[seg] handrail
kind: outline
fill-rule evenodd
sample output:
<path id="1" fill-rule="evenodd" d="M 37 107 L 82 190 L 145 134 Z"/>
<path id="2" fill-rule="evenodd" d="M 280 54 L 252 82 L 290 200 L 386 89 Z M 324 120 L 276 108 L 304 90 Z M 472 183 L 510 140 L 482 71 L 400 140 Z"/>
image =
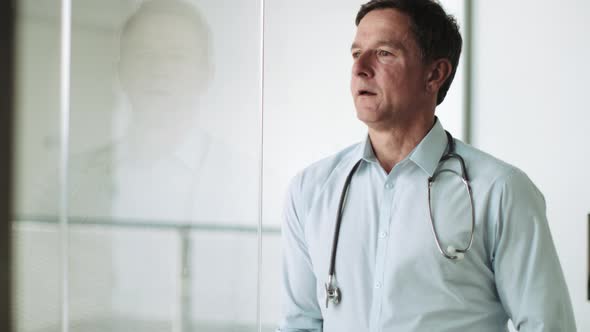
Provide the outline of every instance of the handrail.
<path id="1" fill-rule="evenodd" d="M 73 216 L 67 217 L 68 225 L 75 226 L 93 226 L 158 230 L 162 231 L 167 230 L 177 231 L 181 242 L 180 250 L 181 272 L 179 276 L 180 285 L 179 304 L 179 319 L 173 324 L 177 327 L 173 330 L 180 332 L 185 332 L 189 330 L 190 322 L 192 266 L 191 267 L 192 243 L 192 238 L 187 234 L 193 231 L 224 232 L 256 234 L 263 233 L 261 234 L 280 235 L 280 228 L 275 226 L 270 226 L 259 228 L 258 223 L 250 222 L 253 226 L 241 225 L 235 222 L 225 221 L 200 221 L 196 220 L 174 221 L 164 223 L 154 221 L 135 219 L 114 219 L 90 217 L 82 217 Z M 38 215 L 30 215 L 22 214 L 13 217 L 13 226 L 16 224 L 51 224 L 60 225 L 60 221 L 58 216 Z"/>
<path id="2" fill-rule="evenodd" d="M 181 221 L 161 222 L 138 219 L 122 219 L 118 218 L 114 219 L 91 217 L 83 217 L 73 216 L 68 218 L 68 224 L 73 225 L 104 226 L 108 227 L 127 228 L 146 229 L 177 230 L 202 231 L 215 232 L 250 233 L 259 233 L 257 222 L 252 221 L 253 226 L 243 225 L 239 224 L 234 221 L 207 221 L 191 220 Z M 40 215 L 28 215 L 25 214 L 14 216 L 13 221 L 17 223 L 59 224 L 58 216 Z M 262 234 L 280 234 L 280 227 L 272 226 L 262 226 Z"/>

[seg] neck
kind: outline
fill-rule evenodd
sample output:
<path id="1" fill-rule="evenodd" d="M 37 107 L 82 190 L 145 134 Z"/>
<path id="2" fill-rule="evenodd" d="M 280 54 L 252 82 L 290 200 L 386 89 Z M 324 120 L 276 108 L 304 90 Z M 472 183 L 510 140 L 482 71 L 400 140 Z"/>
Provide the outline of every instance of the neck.
<path id="1" fill-rule="evenodd" d="M 382 129 L 384 128 L 377 129 L 369 128 L 369 136 L 372 146 L 375 155 L 383 169 L 389 174 L 395 165 L 408 156 L 408 155 L 428 133 L 434 124 L 434 116 L 416 120 L 408 124 L 401 124 Z"/>
<path id="2" fill-rule="evenodd" d="M 188 135 L 187 130 L 180 129 L 175 132 L 171 130 L 163 130 L 140 128 L 132 125 L 124 138 L 121 146 L 125 159 L 131 163 L 148 165 L 169 156 L 181 143 L 185 141 Z"/>

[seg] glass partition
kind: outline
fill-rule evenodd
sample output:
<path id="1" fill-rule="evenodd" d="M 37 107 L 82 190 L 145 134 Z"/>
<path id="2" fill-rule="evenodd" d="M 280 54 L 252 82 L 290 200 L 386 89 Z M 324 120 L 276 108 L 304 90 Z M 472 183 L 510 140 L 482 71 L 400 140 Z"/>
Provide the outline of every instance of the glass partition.
<path id="1" fill-rule="evenodd" d="M 52 331 L 60 324 L 62 314 L 60 236 L 57 220 L 58 201 L 53 197 L 43 194 L 41 188 L 57 187 L 59 182 L 56 176 L 50 176 L 47 172 L 50 168 L 57 169 L 59 162 L 59 127 L 60 123 L 59 104 L 59 49 L 60 41 L 59 0 L 47 0 L 45 1 L 19 1 L 16 10 L 16 54 L 15 139 L 15 173 L 14 186 L 15 190 L 13 234 L 14 258 L 13 280 L 14 316 L 15 326 L 18 331 Z"/>
<path id="2" fill-rule="evenodd" d="M 209 0 L 72 0 L 71 18 L 69 140 L 62 142 L 59 133 L 64 118 L 59 114 L 60 25 L 60 0 L 19 0 L 18 123 L 18 201 L 14 227 L 16 247 L 17 317 L 19 332 L 61 331 L 63 312 L 67 314 L 68 331 L 256 331 L 274 331 L 280 317 L 280 229 L 283 201 L 289 180 L 305 166 L 364 138 L 365 126 L 357 120 L 348 88 L 352 63 L 349 50 L 355 32 L 354 17 L 362 1 L 266 1 L 263 18 L 261 1 Z M 456 137 L 462 137 L 462 76 L 460 67 L 454 85 L 437 115 Z M 59 190 L 67 190 L 67 234 L 60 233 L 58 221 Z M 261 97 L 262 76 L 261 27 L 264 22 L 264 106 Z M 443 3 L 462 20 L 461 6 L 450 0 Z M 60 239 L 64 235 L 70 246 L 66 256 L 60 256 Z M 67 188 L 60 188 L 60 173 L 67 167 Z M 64 299 L 59 286 L 66 277 L 68 296 Z M 60 270 L 64 260 L 70 265 L 66 274 Z M 67 165 L 58 162 L 67 150 Z"/>
<path id="3" fill-rule="evenodd" d="M 60 159 L 59 133 L 63 119 L 58 113 L 60 44 L 60 2 L 20 1 L 19 6 L 21 65 L 19 146 L 21 171 L 17 187 L 21 189 L 15 230 L 19 305 L 17 312 L 19 331 L 56 331 L 61 329 L 60 312 L 67 311 L 69 331 L 251 331 L 257 326 L 257 287 L 260 162 L 260 6 L 257 2 L 156 0 L 144 1 L 106 1 L 78 0 L 72 2 L 71 19 L 69 138 L 67 145 L 68 256 L 60 257 L 58 218 Z M 59 286 L 64 277 L 68 280 L 68 297 L 63 300 Z M 62 257 L 70 266 L 65 276 L 60 271 Z"/>

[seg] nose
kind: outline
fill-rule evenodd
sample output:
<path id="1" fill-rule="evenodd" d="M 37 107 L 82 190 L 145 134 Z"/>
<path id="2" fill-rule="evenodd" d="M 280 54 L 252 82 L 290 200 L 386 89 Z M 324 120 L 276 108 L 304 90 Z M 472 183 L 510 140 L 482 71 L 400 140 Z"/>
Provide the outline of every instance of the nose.
<path id="1" fill-rule="evenodd" d="M 365 77 L 368 78 L 373 77 L 374 73 L 373 71 L 370 52 L 364 52 L 360 54 L 354 59 L 353 68 L 353 76 Z"/>

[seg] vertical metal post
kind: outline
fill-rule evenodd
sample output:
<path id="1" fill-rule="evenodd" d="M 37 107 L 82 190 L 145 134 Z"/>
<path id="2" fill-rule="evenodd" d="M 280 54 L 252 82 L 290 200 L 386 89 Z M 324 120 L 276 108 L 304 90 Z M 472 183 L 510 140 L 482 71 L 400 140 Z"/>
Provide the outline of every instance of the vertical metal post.
<path id="1" fill-rule="evenodd" d="M 61 20 L 60 78 L 60 153 L 59 176 L 59 214 L 61 277 L 61 332 L 69 332 L 69 233 L 67 216 L 68 212 L 68 180 L 69 132 L 70 104 L 71 36 L 71 0 L 61 0 Z"/>
<path id="2" fill-rule="evenodd" d="M 464 65 L 464 103 L 463 110 L 464 112 L 463 117 L 464 121 L 463 126 L 463 137 L 465 142 L 472 145 L 472 112 L 473 102 L 472 98 L 473 84 L 473 37 L 473 13 L 472 0 L 464 0 L 464 8 L 465 12 L 463 53 Z"/>
<path id="3" fill-rule="evenodd" d="M 189 227 L 184 227 L 179 230 L 180 246 L 180 269 L 179 312 L 178 332 L 186 332 L 191 330 L 192 317 L 191 314 L 192 302 L 191 304 L 192 296 L 192 286 L 191 282 L 192 276 L 192 248 L 191 231 Z"/>
<path id="4" fill-rule="evenodd" d="M 260 78 L 259 76 L 260 118 L 261 124 L 259 137 L 260 145 L 259 174 L 259 185 L 258 228 L 257 232 L 258 244 L 257 284 L 256 289 L 256 322 L 258 332 L 262 332 L 261 311 L 261 295 L 262 273 L 262 229 L 263 185 L 264 148 L 264 69 L 265 61 L 264 54 L 265 46 L 264 42 L 265 14 L 265 0 L 260 0 L 260 51 Z"/>
<path id="5" fill-rule="evenodd" d="M 15 91 L 14 86 L 15 79 L 14 74 L 14 52 L 15 44 L 14 40 L 15 22 L 15 1 L 9 0 L 0 2 L 0 123 L 0 154 L 1 158 L 0 171 L 0 331 L 12 332 L 12 275 L 13 271 L 12 242 L 12 178 L 13 152 L 14 96 Z"/>

